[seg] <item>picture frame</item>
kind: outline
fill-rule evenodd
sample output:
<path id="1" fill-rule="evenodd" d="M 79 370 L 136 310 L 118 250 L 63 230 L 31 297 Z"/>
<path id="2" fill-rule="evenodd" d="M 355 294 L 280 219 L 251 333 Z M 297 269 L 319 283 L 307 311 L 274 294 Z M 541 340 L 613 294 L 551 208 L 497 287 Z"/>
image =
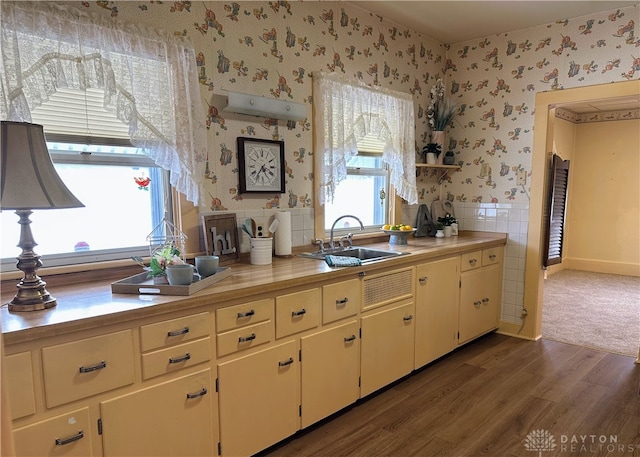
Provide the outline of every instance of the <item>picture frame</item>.
<path id="1" fill-rule="evenodd" d="M 237 139 L 239 174 L 239 193 L 285 193 L 285 174 L 284 141 L 239 137 Z"/>
<path id="2" fill-rule="evenodd" d="M 206 215 L 201 216 L 205 248 L 207 255 L 215 255 L 219 257 L 219 265 L 225 265 L 239 261 L 240 249 L 237 224 L 235 213 L 224 213 L 226 214 Z"/>

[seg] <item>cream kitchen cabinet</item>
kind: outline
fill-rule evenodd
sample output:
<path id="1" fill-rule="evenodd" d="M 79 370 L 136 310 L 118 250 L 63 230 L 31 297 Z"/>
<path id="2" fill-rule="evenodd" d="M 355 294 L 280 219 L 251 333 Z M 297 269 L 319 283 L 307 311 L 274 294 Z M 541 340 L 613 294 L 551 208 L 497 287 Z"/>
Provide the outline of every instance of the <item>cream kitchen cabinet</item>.
<path id="1" fill-rule="evenodd" d="M 415 355 L 414 368 L 419 368 L 448 353 L 457 347 L 458 318 L 460 256 L 456 256 L 419 265 L 416 270 L 417 282 L 416 286 L 415 315 Z"/>
<path id="2" fill-rule="evenodd" d="M 458 343 L 463 344 L 498 327 L 501 300 L 503 247 L 499 247 L 463 254 L 461 259 L 459 319 L 459 328 Z"/>
<path id="3" fill-rule="evenodd" d="M 251 455 L 295 433 L 299 429 L 300 381 L 297 341 L 292 339 L 275 346 L 218 364 L 218 376 L 220 435 L 220 452 L 222 456 L 246 456 Z"/>
<path id="4" fill-rule="evenodd" d="M 14 429 L 14 437 L 16 456 L 23 457 L 38 457 L 49 456 L 72 457 L 90 457 L 95 455 L 92 450 L 92 444 L 91 421 L 88 406 L 55 417 L 22 427 Z"/>
<path id="5" fill-rule="evenodd" d="M 129 394 L 117 397 L 100 403 L 103 452 L 105 457 L 122 456 L 154 457 L 161 456 L 212 456 L 216 454 L 215 447 L 218 441 L 217 400 L 210 369 L 207 369 L 149 387 Z"/>
<path id="6" fill-rule="evenodd" d="M 360 350 L 359 327 L 357 319 L 353 319 L 341 325 L 324 330 L 301 338 L 301 426 L 304 428 L 355 402 L 359 396 L 359 366 Z"/>
<path id="7" fill-rule="evenodd" d="M 414 361 L 414 303 L 410 300 L 374 311 L 361 318 L 361 380 L 360 397 L 363 397 L 410 373 L 413 369 Z"/>

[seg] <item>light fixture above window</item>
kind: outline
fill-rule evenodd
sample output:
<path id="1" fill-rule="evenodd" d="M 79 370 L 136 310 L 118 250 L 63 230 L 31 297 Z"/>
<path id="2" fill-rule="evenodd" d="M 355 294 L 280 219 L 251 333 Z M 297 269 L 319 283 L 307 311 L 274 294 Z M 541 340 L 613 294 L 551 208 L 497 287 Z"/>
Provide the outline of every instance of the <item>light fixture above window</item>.
<path id="1" fill-rule="evenodd" d="M 281 100 L 229 91 L 227 105 L 222 111 L 268 118 L 297 121 L 303 120 L 307 118 L 306 105 L 291 101 Z"/>

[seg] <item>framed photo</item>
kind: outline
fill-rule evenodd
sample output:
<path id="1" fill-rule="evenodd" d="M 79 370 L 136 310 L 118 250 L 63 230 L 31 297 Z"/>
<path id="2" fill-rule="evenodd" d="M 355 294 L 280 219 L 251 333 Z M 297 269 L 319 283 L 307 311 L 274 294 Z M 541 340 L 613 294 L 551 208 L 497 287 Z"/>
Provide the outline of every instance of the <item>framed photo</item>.
<path id="1" fill-rule="evenodd" d="M 202 216 L 202 225 L 204 233 L 205 250 L 207 255 L 215 255 L 219 257 L 219 265 L 223 265 L 239 261 L 240 250 L 238 236 L 238 231 L 236 221 L 236 214 L 228 214 L 210 215 Z"/>
<path id="2" fill-rule="evenodd" d="M 283 141 L 237 137 L 239 169 L 239 193 L 285 193 L 284 147 Z"/>

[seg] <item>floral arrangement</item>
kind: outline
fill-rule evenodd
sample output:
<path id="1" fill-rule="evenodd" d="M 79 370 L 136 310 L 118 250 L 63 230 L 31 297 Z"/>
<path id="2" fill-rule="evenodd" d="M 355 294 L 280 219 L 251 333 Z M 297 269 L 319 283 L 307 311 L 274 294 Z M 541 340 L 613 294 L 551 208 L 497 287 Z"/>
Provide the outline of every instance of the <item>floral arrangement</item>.
<path id="1" fill-rule="evenodd" d="M 148 269 L 148 278 L 164 276 L 167 274 L 165 270 L 168 265 L 178 264 L 182 264 L 184 263 L 180 256 L 180 251 L 172 244 L 167 244 L 158 249 L 151 258 Z"/>
<path id="2" fill-rule="evenodd" d="M 443 226 L 449 226 L 457 222 L 456 218 L 451 215 L 450 213 L 446 213 L 444 217 L 438 217 L 437 222 Z"/>
<path id="3" fill-rule="evenodd" d="M 451 123 L 454 117 L 458 112 L 458 105 L 452 102 L 446 98 L 444 84 L 442 79 L 438 79 L 430 91 L 430 103 L 427 110 L 427 116 L 429 124 L 434 131 L 444 131 L 447 126 Z"/>

